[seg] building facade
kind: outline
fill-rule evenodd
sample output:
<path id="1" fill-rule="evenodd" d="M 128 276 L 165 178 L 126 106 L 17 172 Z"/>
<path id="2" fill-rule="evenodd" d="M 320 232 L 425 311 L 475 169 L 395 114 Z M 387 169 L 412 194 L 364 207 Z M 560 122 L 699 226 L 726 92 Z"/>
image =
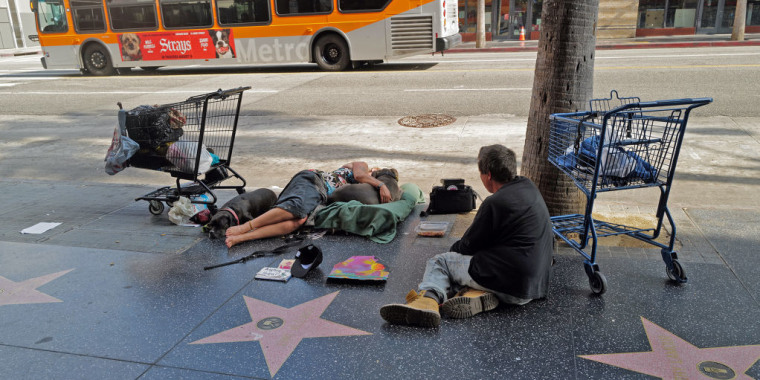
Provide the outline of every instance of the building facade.
<path id="1" fill-rule="evenodd" d="M 629 38 L 647 36 L 670 35 L 718 34 L 732 33 L 736 0 L 600 0 L 597 30 L 597 38 L 602 39 Z M 541 21 L 542 0 L 485 0 L 485 24 L 487 40 L 519 39 L 522 30 L 526 40 L 538 39 Z M 474 41 L 476 29 L 477 0 L 458 0 L 459 10 L 460 30 L 465 41 Z M 748 0 L 745 33 L 760 33 L 760 0 Z"/>

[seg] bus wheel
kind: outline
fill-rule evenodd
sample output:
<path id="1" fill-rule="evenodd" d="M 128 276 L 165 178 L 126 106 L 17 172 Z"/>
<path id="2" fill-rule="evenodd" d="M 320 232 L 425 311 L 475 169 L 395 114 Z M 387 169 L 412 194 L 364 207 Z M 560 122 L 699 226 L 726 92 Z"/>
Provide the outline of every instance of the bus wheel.
<path id="1" fill-rule="evenodd" d="M 347 69 L 351 63 L 348 48 L 346 43 L 341 37 L 331 34 L 319 38 L 313 48 L 313 55 L 315 61 L 321 69 L 332 71 L 341 71 Z"/>
<path id="2" fill-rule="evenodd" d="M 106 76 L 114 74 L 114 69 L 108 53 L 104 47 L 96 44 L 92 44 L 85 49 L 84 56 L 84 64 L 86 68 L 92 75 L 99 76 Z"/>

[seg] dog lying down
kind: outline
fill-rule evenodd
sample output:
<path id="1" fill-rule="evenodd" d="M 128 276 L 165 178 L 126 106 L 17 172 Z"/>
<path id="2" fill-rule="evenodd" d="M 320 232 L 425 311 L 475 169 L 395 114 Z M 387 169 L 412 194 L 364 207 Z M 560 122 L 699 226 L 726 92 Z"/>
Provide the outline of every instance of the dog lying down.
<path id="1" fill-rule="evenodd" d="M 277 199 L 277 195 L 270 189 L 261 188 L 253 191 L 244 193 L 237 196 L 224 204 L 215 214 L 206 226 L 212 239 L 225 238 L 227 229 L 231 226 L 243 224 L 251 220 L 269 210 L 275 203 Z"/>
<path id="2" fill-rule="evenodd" d="M 359 184 L 350 184 L 344 185 L 335 190 L 328 198 L 327 203 L 340 202 L 347 202 L 353 200 L 359 201 L 364 204 L 380 204 L 380 199 L 379 190 L 369 184 L 361 183 Z M 372 172 L 372 176 L 376 178 L 385 184 L 391 193 L 391 201 L 397 201 L 401 199 L 402 192 L 398 183 L 398 170 L 390 168 L 384 168 Z"/>

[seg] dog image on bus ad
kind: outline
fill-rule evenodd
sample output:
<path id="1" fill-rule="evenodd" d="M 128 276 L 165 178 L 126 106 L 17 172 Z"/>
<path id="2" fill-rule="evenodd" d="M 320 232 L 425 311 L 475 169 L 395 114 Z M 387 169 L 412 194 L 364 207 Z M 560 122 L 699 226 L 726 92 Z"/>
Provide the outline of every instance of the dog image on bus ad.
<path id="1" fill-rule="evenodd" d="M 122 60 L 123 61 L 142 61 L 141 40 L 140 35 L 133 33 L 125 33 L 120 35 L 119 36 L 119 42 Z"/>
<path id="2" fill-rule="evenodd" d="M 209 30 L 209 34 L 212 39 L 214 48 L 216 53 L 216 58 L 235 58 L 234 46 L 232 39 L 232 34 L 230 29 L 221 29 L 217 30 Z"/>

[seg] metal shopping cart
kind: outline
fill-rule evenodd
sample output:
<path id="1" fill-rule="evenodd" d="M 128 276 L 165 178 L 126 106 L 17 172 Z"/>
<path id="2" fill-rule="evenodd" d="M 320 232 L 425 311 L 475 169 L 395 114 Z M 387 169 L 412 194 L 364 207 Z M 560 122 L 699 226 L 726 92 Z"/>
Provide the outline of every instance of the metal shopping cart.
<path id="1" fill-rule="evenodd" d="M 676 227 L 667 204 L 685 128 L 692 109 L 711 103 L 712 98 L 680 99 L 642 102 L 636 97 L 622 98 L 613 90 L 609 99 L 598 99 L 590 101 L 590 111 L 586 112 L 552 114 L 549 147 L 549 161 L 571 178 L 586 197 L 585 213 L 551 217 L 554 233 L 585 258 L 584 266 L 592 292 L 599 294 L 606 292 L 607 282 L 596 261 L 597 243 L 599 238 L 607 236 L 626 235 L 661 248 L 662 257 L 665 263 L 668 277 L 673 281 L 687 282 L 686 274 L 674 250 Z M 592 217 L 594 202 L 598 193 L 639 188 L 659 187 L 659 199 L 656 213 L 657 223 L 655 228 L 640 228 L 597 220 Z M 668 221 L 671 231 L 668 245 L 656 241 L 661 231 L 664 216 Z"/>
<path id="2" fill-rule="evenodd" d="M 170 206 L 182 196 L 189 198 L 192 203 L 204 204 L 213 209 L 218 198 L 212 189 L 235 189 L 239 193 L 243 193 L 246 182 L 230 165 L 243 92 L 251 87 L 241 87 L 236 89 L 224 90 L 193 96 L 182 102 L 152 106 L 141 106 L 128 111 L 122 109 L 119 113 L 125 113 L 127 135 L 139 144 L 140 150 L 129 159 L 128 166 L 168 172 L 176 179 L 176 186 L 165 186 L 136 199 L 149 201 L 149 211 L 156 216 L 164 211 L 164 203 Z M 239 184 L 232 186 L 221 184 L 234 176 Z"/>

